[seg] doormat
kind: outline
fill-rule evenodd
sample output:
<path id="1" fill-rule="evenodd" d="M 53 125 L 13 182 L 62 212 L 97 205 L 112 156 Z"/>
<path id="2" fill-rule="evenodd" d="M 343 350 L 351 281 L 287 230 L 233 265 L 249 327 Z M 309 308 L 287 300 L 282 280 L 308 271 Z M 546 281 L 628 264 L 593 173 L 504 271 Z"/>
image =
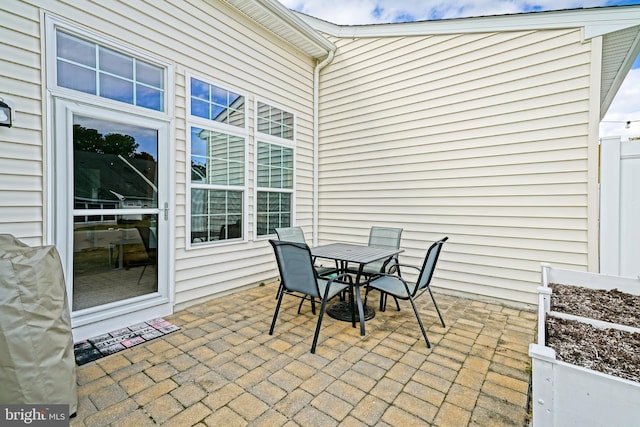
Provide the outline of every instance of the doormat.
<path id="1" fill-rule="evenodd" d="M 74 343 L 75 360 L 77 365 L 82 365 L 100 358 L 157 338 L 180 329 L 179 327 L 161 318 L 157 318 L 152 320 L 114 331 L 92 338 Z"/>

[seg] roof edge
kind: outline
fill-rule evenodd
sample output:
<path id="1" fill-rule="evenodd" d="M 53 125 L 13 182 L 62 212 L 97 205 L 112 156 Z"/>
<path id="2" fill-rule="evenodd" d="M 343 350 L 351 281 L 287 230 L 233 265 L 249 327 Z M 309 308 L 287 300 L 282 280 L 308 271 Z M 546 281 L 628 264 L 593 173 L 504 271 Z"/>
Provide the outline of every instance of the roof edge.
<path id="1" fill-rule="evenodd" d="M 221 0 L 231 7 L 247 16 L 261 26 L 313 58 L 317 59 L 325 57 L 332 51 L 336 50 L 336 46 L 314 29 L 297 14 L 285 7 L 276 0 Z"/>
<path id="2" fill-rule="evenodd" d="M 300 13 L 294 12 L 311 27 L 316 30 L 332 36 L 348 38 L 357 37 L 403 36 L 420 35 L 451 34 L 542 29 L 548 29 L 584 27 L 584 38 L 588 39 L 632 27 L 637 26 L 640 21 L 640 4 L 629 6 L 610 6 L 593 8 L 571 9 L 555 11 L 539 11 L 514 14 L 458 18 L 400 23 L 356 25 L 339 25 Z"/>
<path id="3" fill-rule="evenodd" d="M 632 67 L 637 57 L 640 56 L 640 25 L 638 25 L 639 30 L 636 34 L 630 49 L 627 52 L 609 89 L 602 98 L 600 107 L 601 115 L 600 119 L 602 120 L 618 92 L 622 84 Z"/>

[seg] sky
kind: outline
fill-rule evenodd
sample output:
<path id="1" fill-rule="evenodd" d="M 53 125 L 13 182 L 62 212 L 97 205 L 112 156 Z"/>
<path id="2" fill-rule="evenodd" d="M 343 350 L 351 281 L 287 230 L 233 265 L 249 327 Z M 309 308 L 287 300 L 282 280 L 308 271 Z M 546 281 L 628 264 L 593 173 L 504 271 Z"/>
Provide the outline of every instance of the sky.
<path id="1" fill-rule="evenodd" d="M 538 11 L 557 10 L 622 5 L 640 5 L 640 0 L 622 0 L 618 1 L 606 0 L 278 0 L 287 8 L 337 24 L 350 25 L 446 19 L 464 17 L 496 15 Z M 640 55 L 635 61 L 632 68 L 607 112 L 600 125 L 600 136 L 621 136 L 623 140 L 633 137 L 640 137 Z M 627 130 L 626 121 L 632 121 Z"/>

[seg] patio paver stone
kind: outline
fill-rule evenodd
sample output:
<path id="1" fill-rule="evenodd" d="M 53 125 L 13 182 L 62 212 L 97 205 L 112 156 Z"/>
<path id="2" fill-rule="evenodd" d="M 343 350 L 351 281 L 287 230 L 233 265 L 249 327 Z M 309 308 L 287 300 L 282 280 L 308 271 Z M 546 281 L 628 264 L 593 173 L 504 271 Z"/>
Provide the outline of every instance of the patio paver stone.
<path id="1" fill-rule="evenodd" d="M 70 426 L 147 426 L 161 424 L 167 426 L 391 426 L 526 426 L 528 421 L 527 406 L 529 374 L 528 344 L 534 340 L 536 315 L 533 311 L 435 293 L 448 327 L 442 328 L 431 303 L 418 305 L 433 348 L 428 349 L 421 335 L 414 315 L 408 303 L 402 301 L 400 313 L 392 305 L 367 322 L 367 335 L 361 338 L 358 327 L 324 316 L 316 354 L 309 353 L 316 321 L 309 304 L 304 304 L 300 315 L 296 313 L 299 300 L 285 297 L 273 336 L 267 334 L 275 306 L 276 282 L 229 295 L 185 309 L 165 318 L 182 329 L 176 332 L 84 365 L 77 367 L 79 409 Z M 377 297 L 370 297 L 370 305 L 377 309 Z"/>

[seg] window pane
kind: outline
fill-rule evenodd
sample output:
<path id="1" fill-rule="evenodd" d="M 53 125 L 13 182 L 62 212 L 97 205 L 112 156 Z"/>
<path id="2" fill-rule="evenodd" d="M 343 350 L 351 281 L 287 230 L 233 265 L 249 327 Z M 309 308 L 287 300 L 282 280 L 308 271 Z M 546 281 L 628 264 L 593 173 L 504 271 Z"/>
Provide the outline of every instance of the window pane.
<path id="1" fill-rule="evenodd" d="M 220 106 L 225 107 L 229 106 L 228 99 L 229 92 L 223 89 L 213 85 L 210 85 L 211 88 L 212 102 Z"/>
<path id="2" fill-rule="evenodd" d="M 281 169 L 275 167 L 271 167 L 273 168 L 270 168 L 270 187 L 273 188 L 282 188 Z"/>
<path id="3" fill-rule="evenodd" d="M 284 188 L 290 189 L 293 188 L 293 149 L 263 142 L 258 142 L 257 177 L 257 187 Z"/>
<path id="4" fill-rule="evenodd" d="M 269 193 L 269 197 L 268 212 L 273 213 L 279 213 L 280 211 L 280 198 L 278 193 Z"/>
<path id="5" fill-rule="evenodd" d="M 206 157 L 194 156 L 192 154 L 191 176 L 192 183 L 193 182 L 199 183 L 198 182 L 202 183 L 206 182 Z"/>
<path id="6" fill-rule="evenodd" d="M 74 115 L 73 127 L 74 195 L 74 209 L 153 208 L 157 207 L 157 192 L 158 130 L 116 122 Z"/>
<path id="7" fill-rule="evenodd" d="M 192 78 L 191 81 L 191 97 L 192 115 L 239 127 L 244 127 L 245 123 L 245 111 L 244 113 L 245 101 L 244 96 L 232 92 L 220 87 Z"/>
<path id="8" fill-rule="evenodd" d="M 235 185 L 240 186 L 244 185 L 244 163 L 230 162 L 229 165 L 229 185 Z"/>
<path id="9" fill-rule="evenodd" d="M 259 102 L 257 112 L 258 120 L 257 124 L 258 132 L 264 133 L 285 139 L 293 140 L 293 134 L 294 116 L 293 114 L 272 106 Z"/>
<path id="10" fill-rule="evenodd" d="M 209 163 L 211 167 L 209 174 L 210 179 L 209 179 L 208 183 L 216 185 L 224 185 L 228 182 L 227 171 L 227 163 L 225 160 L 218 158 L 213 158 Z"/>
<path id="11" fill-rule="evenodd" d="M 57 69 L 57 82 L 59 86 L 91 94 L 96 94 L 96 78 L 95 71 L 67 63 L 59 61 Z"/>
<path id="12" fill-rule="evenodd" d="M 198 98 L 209 101 L 210 100 L 209 89 L 209 85 L 195 78 L 191 78 L 191 98 Z"/>
<path id="13" fill-rule="evenodd" d="M 257 185 L 260 187 L 269 187 L 269 169 L 264 167 L 258 167 L 257 181 Z"/>
<path id="14" fill-rule="evenodd" d="M 283 219 L 285 216 L 286 213 L 288 219 L 288 213 L 291 212 L 291 201 L 292 195 L 288 193 L 282 193 L 280 194 L 281 198 L 281 203 L 280 210 L 283 215 Z"/>
<path id="15" fill-rule="evenodd" d="M 259 132 L 267 134 L 269 133 L 269 123 L 265 118 L 259 117 L 258 118 L 258 132 Z"/>
<path id="16" fill-rule="evenodd" d="M 211 104 L 209 105 L 210 111 L 210 115 L 206 118 L 208 118 L 214 121 L 222 122 L 222 123 L 226 122 L 226 108 L 216 104 Z"/>
<path id="17" fill-rule="evenodd" d="M 228 124 L 238 127 L 244 127 L 244 103 L 236 105 L 232 106 L 234 107 L 229 107 L 229 111 Z"/>
<path id="18" fill-rule="evenodd" d="M 243 192 L 239 191 L 211 190 L 197 188 L 191 190 L 191 239 L 193 244 L 230 239 L 242 238 L 242 204 Z"/>
<path id="19" fill-rule="evenodd" d="M 210 118 L 209 114 L 209 110 L 210 104 L 201 100 L 192 97 L 191 102 L 191 114 L 195 116 L 209 119 Z"/>
<path id="20" fill-rule="evenodd" d="M 136 87 L 136 105 L 158 111 L 162 111 L 163 95 L 162 91 L 137 84 Z"/>
<path id="21" fill-rule="evenodd" d="M 137 60 L 136 63 L 136 80 L 139 82 L 152 87 L 160 89 L 164 89 L 164 83 L 163 79 L 164 75 L 162 68 Z"/>
<path id="22" fill-rule="evenodd" d="M 275 234 L 275 228 L 282 227 L 287 227 L 291 226 L 291 194 L 287 193 L 265 192 L 258 192 L 257 203 L 258 217 L 257 229 L 258 235 Z"/>
<path id="23" fill-rule="evenodd" d="M 107 98 L 112 99 L 130 104 L 134 104 L 133 91 L 133 82 L 103 74 L 100 74 L 100 96 Z"/>
<path id="24" fill-rule="evenodd" d="M 195 182 L 204 182 L 214 185 L 223 185 L 244 186 L 245 172 L 245 141 L 243 137 L 234 136 L 223 133 L 192 127 L 191 135 L 192 167 L 192 176 Z"/>
<path id="25" fill-rule="evenodd" d="M 133 58 L 124 55 L 109 49 L 103 47 L 99 47 L 100 70 L 122 77 L 129 79 L 133 79 Z"/>
<path id="26" fill-rule="evenodd" d="M 87 40 L 83 40 L 60 31 L 57 31 L 56 38 L 58 56 L 57 65 L 57 85 L 75 90 L 158 111 L 164 111 L 164 68 L 159 67 L 140 61 L 134 57 L 108 48 Z M 95 59 L 98 52 L 98 60 Z M 99 82 L 95 81 L 99 76 Z"/>
<path id="27" fill-rule="evenodd" d="M 58 58 L 63 58 L 69 61 L 84 65 L 91 68 L 95 68 L 96 63 L 95 44 L 78 38 L 60 31 L 58 31 L 56 35 L 57 51 Z"/>

